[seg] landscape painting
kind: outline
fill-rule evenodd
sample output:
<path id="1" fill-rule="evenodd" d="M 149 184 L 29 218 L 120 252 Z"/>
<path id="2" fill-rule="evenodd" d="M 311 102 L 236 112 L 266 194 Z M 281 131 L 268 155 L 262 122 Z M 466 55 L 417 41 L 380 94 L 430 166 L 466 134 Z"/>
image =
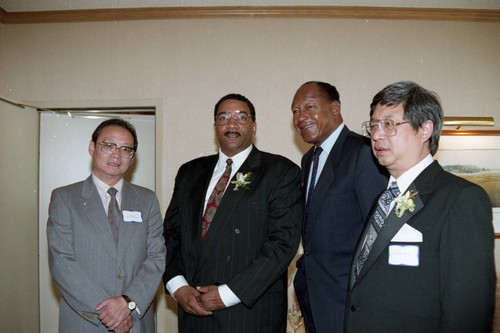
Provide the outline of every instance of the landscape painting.
<path id="1" fill-rule="evenodd" d="M 483 187 L 488 194 L 492 203 L 494 219 L 495 232 L 500 234 L 500 133 L 496 135 L 498 131 L 443 131 L 439 145 L 439 149 L 434 158 L 438 160 L 442 167 L 447 171 L 464 178 Z"/>

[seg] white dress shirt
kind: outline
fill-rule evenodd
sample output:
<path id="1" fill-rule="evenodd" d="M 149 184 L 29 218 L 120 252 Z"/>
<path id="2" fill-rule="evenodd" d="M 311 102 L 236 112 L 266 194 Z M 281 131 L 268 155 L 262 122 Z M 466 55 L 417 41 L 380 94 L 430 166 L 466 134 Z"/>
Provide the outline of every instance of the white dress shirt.
<path id="1" fill-rule="evenodd" d="M 420 174 L 427 167 L 435 161 L 430 153 L 427 156 L 414 166 L 405 172 L 399 177 L 396 180 L 391 174 L 388 184 L 387 188 L 389 188 L 390 184 L 395 181 L 397 182 L 400 191 L 400 195 L 396 199 L 401 197 L 406 191 L 411 184 Z M 393 200 L 391 203 L 390 207 L 391 211 L 397 200 Z"/>
<path id="2" fill-rule="evenodd" d="M 318 163 L 318 167 L 314 187 L 320 177 L 320 176 L 325 164 L 328 157 L 333 147 L 341 132 L 345 125 L 343 123 L 338 126 L 338 128 L 319 146 L 323 149 L 319 156 Z M 307 185 L 308 183 L 307 193 L 309 193 L 309 188 L 311 184 L 312 170 L 312 166 L 309 171 L 308 180 Z"/>

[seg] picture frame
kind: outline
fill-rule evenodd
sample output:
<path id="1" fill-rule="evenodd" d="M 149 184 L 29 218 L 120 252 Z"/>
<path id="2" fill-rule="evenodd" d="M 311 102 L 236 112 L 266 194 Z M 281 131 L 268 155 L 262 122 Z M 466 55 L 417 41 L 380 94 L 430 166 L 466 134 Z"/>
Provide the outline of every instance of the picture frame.
<path id="1" fill-rule="evenodd" d="M 443 130 L 441 136 L 438 150 L 434 157 L 441 165 L 445 170 L 464 178 L 483 187 L 488 194 L 492 203 L 493 224 L 495 232 L 495 238 L 500 238 L 500 130 Z"/>

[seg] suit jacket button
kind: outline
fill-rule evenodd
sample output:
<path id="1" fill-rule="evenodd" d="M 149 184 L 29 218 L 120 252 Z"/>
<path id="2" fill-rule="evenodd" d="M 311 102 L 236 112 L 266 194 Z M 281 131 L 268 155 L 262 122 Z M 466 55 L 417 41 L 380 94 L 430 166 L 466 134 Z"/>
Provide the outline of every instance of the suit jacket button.
<path id="1" fill-rule="evenodd" d="M 357 307 L 354 305 L 351 306 L 351 311 L 354 312 L 357 310 Z"/>
<path id="2" fill-rule="evenodd" d="M 226 259 L 227 263 L 228 262 L 231 260 L 231 256 L 227 256 Z"/>
<path id="3" fill-rule="evenodd" d="M 240 230 L 239 229 L 235 229 L 235 233 L 238 234 L 240 233 Z"/>
<path id="4" fill-rule="evenodd" d="M 122 278 L 122 275 L 117 275 L 117 279 L 120 280 L 122 280 L 123 276 Z"/>

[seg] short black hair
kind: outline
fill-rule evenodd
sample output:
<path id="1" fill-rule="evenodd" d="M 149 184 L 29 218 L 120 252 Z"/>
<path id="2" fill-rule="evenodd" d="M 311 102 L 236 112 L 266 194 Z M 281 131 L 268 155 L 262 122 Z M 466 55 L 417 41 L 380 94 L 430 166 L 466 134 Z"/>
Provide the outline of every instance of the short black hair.
<path id="1" fill-rule="evenodd" d="M 134 151 L 137 151 L 138 142 L 135 127 L 129 122 L 123 119 L 119 118 L 113 118 L 102 122 L 95 130 L 92 135 L 92 140 L 96 145 L 97 143 L 97 139 L 104 128 L 108 126 L 118 126 L 123 128 L 129 131 L 133 137 L 134 141 Z"/>
<path id="2" fill-rule="evenodd" d="M 328 83 L 319 81 L 308 81 L 301 86 L 304 86 L 310 84 L 316 84 L 325 95 L 329 102 L 330 103 L 337 101 L 340 103 L 340 98 L 339 93 L 336 88 L 336 87 Z"/>
<path id="3" fill-rule="evenodd" d="M 232 93 L 227 95 L 226 95 L 219 100 L 216 104 L 214 110 L 214 118 L 216 117 L 218 109 L 221 103 L 227 100 L 236 100 L 241 101 L 247 104 L 249 108 L 251 114 L 250 114 L 253 121 L 254 123 L 256 120 L 255 106 L 251 103 L 249 99 L 242 95 L 240 94 Z"/>
<path id="4" fill-rule="evenodd" d="M 403 119 L 409 122 L 416 132 L 422 125 L 427 119 L 433 121 L 433 132 L 429 140 L 430 153 L 434 155 L 437 151 L 442 128 L 443 118 L 444 117 L 441 105 L 437 94 L 422 87 L 416 83 L 411 81 L 401 81 L 387 86 L 375 95 L 370 106 L 370 117 L 372 116 L 377 105 L 388 106 L 395 106 L 402 105 L 404 112 Z"/>

